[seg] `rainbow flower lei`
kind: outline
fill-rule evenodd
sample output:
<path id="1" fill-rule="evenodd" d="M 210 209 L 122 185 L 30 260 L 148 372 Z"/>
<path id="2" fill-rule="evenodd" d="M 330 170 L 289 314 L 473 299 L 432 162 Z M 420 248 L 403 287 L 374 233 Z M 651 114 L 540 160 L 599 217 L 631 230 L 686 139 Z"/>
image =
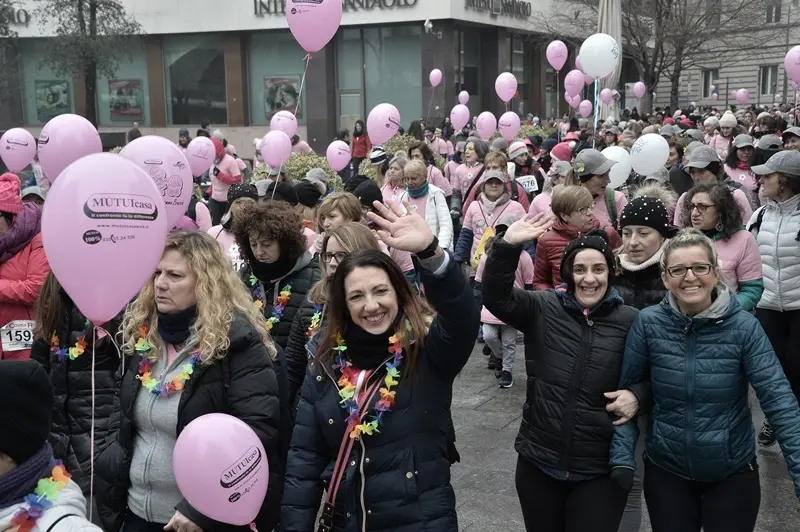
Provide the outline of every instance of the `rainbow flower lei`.
<path id="1" fill-rule="evenodd" d="M 183 390 L 186 382 L 190 379 L 200 361 L 200 355 L 199 351 L 194 353 L 190 356 L 189 361 L 181 367 L 181 372 L 167 382 L 161 382 L 152 377 L 152 362 L 143 355 L 149 352 L 152 348 L 145 338 L 148 333 L 148 328 L 143 325 L 139 327 L 139 338 L 136 343 L 135 350 L 142 355 L 139 365 L 138 374 L 136 378 L 140 380 L 144 388 L 148 390 L 151 394 L 164 398 L 168 397 L 174 393 Z"/>
<path id="2" fill-rule="evenodd" d="M 315 304 L 313 308 L 313 314 L 311 320 L 310 325 L 306 333 L 307 337 L 311 338 L 319 329 L 322 318 L 322 313 L 325 305 L 319 304 Z"/>
<path id="3" fill-rule="evenodd" d="M 272 328 L 281 321 L 284 311 L 290 300 L 292 288 L 292 283 L 288 282 L 280 291 L 270 316 L 265 323 L 266 332 L 271 332 Z M 252 273 L 249 278 L 252 288 L 253 298 L 257 307 L 262 311 L 264 304 L 264 291 L 259 289 L 258 280 Z"/>
<path id="4" fill-rule="evenodd" d="M 58 499 L 58 493 L 66 487 L 71 477 L 59 460 L 52 470 L 50 477 L 39 480 L 33 493 L 26 496 L 24 500 L 27 505 L 19 509 L 11 520 L 11 524 L 17 526 L 17 532 L 28 532 L 34 528 L 37 520 L 41 517 L 46 510 L 54 506 Z"/>
<path id="5" fill-rule="evenodd" d="M 337 352 L 336 361 L 332 368 L 342 371 L 338 382 L 340 402 L 343 408 L 348 414 L 346 421 L 348 425 L 349 437 L 353 439 L 363 434 L 372 435 L 379 432 L 385 414 L 392 411 L 395 401 L 395 391 L 391 389 L 398 385 L 400 377 L 399 368 L 403 359 L 402 350 L 403 335 L 399 334 L 392 335 L 389 339 L 389 353 L 393 355 L 391 359 L 385 363 L 386 375 L 384 382 L 385 386 L 379 389 L 380 398 L 375 404 L 372 419 L 364 423 L 359 423 L 357 398 L 355 394 L 356 389 L 351 379 L 351 375 L 355 373 L 350 362 L 345 359 L 343 353 L 348 349 L 340 333 L 336 333 L 335 338 L 336 345 L 333 349 Z M 411 330 L 410 322 L 406 322 L 405 326 L 407 331 Z"/>
<path id="6" fill-rule="evenodd" d="M 54 330 L 51 336 L 50 346 L 50 351 L 56 356 L 58 360 L 62 362 L 68 359 L 70 360 L 74 360 L 83 355 L 88 344 L 85 339 L 88 334 L 91 323 L 87 318 L 82 332 L 78 337 L 74 346 L 68 349 L 66 348 L 60 348 L 60 342 L 57 334 Z"/>

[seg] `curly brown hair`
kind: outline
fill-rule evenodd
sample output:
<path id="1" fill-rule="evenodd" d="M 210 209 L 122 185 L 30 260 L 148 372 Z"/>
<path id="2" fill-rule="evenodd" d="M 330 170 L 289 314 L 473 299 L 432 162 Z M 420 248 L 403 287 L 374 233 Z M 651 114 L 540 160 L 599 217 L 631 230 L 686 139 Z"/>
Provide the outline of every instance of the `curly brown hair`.
<path id="1" fill-rule="evenodd" d="M 251 265 L 257 262 L 250 246 L 250 233 L 255 233 L 261 238 L 278 242 L 281 254 L 287 256 L 293 262 L 307 250 L 307 242 L 303 230 L 303 222 L 301 216 L 288 202 L 268 200 L 243 208 L 237 215 L 234 221 L 233 232 L 241 254 Z"/>

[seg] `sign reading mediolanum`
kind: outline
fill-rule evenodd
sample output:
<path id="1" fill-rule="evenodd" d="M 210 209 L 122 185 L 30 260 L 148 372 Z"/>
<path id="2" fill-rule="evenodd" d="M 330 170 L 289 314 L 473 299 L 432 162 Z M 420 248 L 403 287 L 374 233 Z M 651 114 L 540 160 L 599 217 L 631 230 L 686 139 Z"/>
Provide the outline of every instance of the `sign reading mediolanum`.
<path id="1" fill-rule="evenodd" d="M 494 16 L 505 16 L 519 18 L 529 18 L 532 14 L 532 7 L 530 2 L 523 0 L 465 0 L 465 9 L 481 12 L 488 12 Z"/>
<path id="2" fill-rule="evenodd" d="M 342 0 L 343 11 L 367 11 L 379 9 L 399 9 L 417 6 L 418 0 Z M 258 16 L 271 15 L 285 15 L 285 11 L 287 0 L 253 0 L 254 11 L 254 15 Z"/>

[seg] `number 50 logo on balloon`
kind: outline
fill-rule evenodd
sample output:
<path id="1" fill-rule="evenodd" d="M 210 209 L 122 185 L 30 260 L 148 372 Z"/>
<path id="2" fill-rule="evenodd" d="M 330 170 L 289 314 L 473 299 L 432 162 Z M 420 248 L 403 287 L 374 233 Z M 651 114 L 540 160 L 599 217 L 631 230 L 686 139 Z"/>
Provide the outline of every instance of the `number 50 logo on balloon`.
<path id="1" fill-rule="evenodd" d="M 342 13 L 342 0 L 287 0 L 286 5 L 286 12 L 287 22 L 293 35 L 302 48 L 310 54 L 318 52 L 332 39 L 341 23 Z"/>

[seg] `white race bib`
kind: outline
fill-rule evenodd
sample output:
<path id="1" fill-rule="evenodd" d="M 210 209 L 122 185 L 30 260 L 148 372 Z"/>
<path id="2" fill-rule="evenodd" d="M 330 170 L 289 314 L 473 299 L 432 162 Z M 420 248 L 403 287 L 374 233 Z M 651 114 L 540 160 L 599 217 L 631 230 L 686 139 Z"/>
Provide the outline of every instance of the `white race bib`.
<path id="1" fill-rule="evenodd" d="M 33 332 L 35 325 L 35 320 L 13 320 L 0 329 L 0 338 L 2 341 L 2 347 L 4 352 L 27 350 L 31 349 L 33 341 Z"/>
<path id="2" fill-rule="evenodd" d="M 534 193 L 539 190 L 538 183 L 535 176 L 525 176 L 516 178 L 516 182 L 520 184 L 527 193 Z"/>

